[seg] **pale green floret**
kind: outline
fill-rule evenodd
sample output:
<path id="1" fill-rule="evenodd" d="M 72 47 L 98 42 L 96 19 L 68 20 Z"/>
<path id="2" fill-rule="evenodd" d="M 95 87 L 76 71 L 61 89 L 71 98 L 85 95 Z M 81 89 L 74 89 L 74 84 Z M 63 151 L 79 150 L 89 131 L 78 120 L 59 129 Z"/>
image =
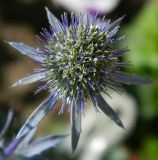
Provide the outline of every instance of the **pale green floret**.
<path id="1" fill-rule="evenodd" d="M 98 80 L 104 83 L 103 77 L 98 68 L 104 68 L 111 67 L 111 64 L 117 60 L 107 61 L 106 59 L 110 55 L 110 51 L 115 48 L 112 45 L 112 48 L 108 46 L 102 50 L 103 45 L 107 39 L 107 33 L 102 31 L 98 31 L 99 29 L 97 26 L 89 25 L 87 29 L 87 33 L 85 33 L 85 25 L 79 25 L 75 26 L 76 30 L 76 34 L 74 36 L 74 30 L 73 25 L 66 29 L 66 33 L 62 32 L 57 33 L 48 41 L 48 45 L 46 46 L 52 54 L 47 57 L 43 65 L 50 69 L 52 71 L 47 74 L 47 77 L 49 82 L 49 88 L 52 89 L 55 80 L 59 82 L 56 87 L 57 92 L 71 76 L 71 80 L 69 80 L 69 86 L 65 86 L 62 95 L 67 95 L 68 97 L 72 96 L 72 97 L 76 98 L 76 89 L 78 88 L 85 93 L 85 97 L 87 98 L 89 94 L 87 90 L 87 81 L 85 77 L 87 77 L 93 84 L 92 88 L 95 93 L 100 92 L 96 85 L 94 80 Z M 92 72 L 87 66 L 89 65 L 93 67 Z M 102 56 L 102 60 L 100 60 L 95 56 Z M 81 83 L 80 87 L 78 87 L 78 83 Z M 69 51 L 68 55 L 64 54 Z M 55 55 L 54 58 L 52 55 Z"/>

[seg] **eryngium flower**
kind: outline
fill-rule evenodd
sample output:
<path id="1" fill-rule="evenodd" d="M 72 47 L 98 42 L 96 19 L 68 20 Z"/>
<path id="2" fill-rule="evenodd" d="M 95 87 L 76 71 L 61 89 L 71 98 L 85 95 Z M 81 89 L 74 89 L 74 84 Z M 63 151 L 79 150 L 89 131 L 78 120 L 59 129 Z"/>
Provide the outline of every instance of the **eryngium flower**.
<path id="1" fill-rule="evenodd" d="M 109 88 L 117 92 L 120 92 L 120 83 L 129 84 L 142 84 L 147 83 L 150 81 L 133 74 L 126 73 L 120 70 L 120 68 L 129 66 L 129 64 L 120 60 L 120 58 L 129 50 L 126 48 L 119 49 L 119 44 L 124 38 L 124 36 L 120 37 L 116 37 L 122 17 L 112 23 L 111 24 L 110 20 L 105 22 L 104 18 L 100 20 L 96 19 L 97 15 L 95 13 L 92 17 L 87 15 L 81 15 L 77 17 L 71 14 L 70 26 L 68 22 L 67 14 L 65 12 L 61 17 L 63 22 L 59 22 L 51 13 L 48 9 L 46 9 L 51 31 L 43 30 L 42 35 L 42 41 L 40 37 L 40 44 L 37 49 L 28 46 L 22 43 L 12 42 L 8 43 L 22 53 L 32 58 L 40 64 L 40 68 L 36 69 L 34 73 L 20 80 L 13 85 L 13 87 L 40 81 L 44 82 L 44 85 L 39 88 L 36 92 L 37 93 L 47 88 L 49 91 L 49 95 L 34 112 L 24 125 L 19 134 L 36 126 L 39 122 L 53 107 L 57 101 L 62 98 L 63 102 L 59 113 L 63 113 L 65 104 L 68 104 L 68 112 L 71 112 L 72 134 L 72 148 L 74 151 L 77 145 L 81 130 L 81 114 L 84 110 L 85 104 L 89 98 L 92 102 L 96 111 L 102 110 L 104 113 L 118 125 L 123 128 L 123 125 L 116 113 L 107 103 L 100 93 L 108 94 L 107 89 Z"/>
<path id="2" fill-rule="evenodd" d="M 11 109 L 8 113 L 6 121 L 3 128 L 0 131 L 0 160 L 6 160 L 9 158 L 11 158 L 13 160 L 45 160 L 47 159 L 40 158 L 36 158 L 38 154 L 39 156 L 41 153 L 54 147 L 59 143 L 65 139 L 67 135 L 59 135 L 53 136 L 51 135 L 39 138 L 38 139 L 33 141 L 33 136 L 34 136 L 36 131 L 36 127 L 31 130 L 26 134 L 24 134 L 18 138 L 14 138 L 6 147 L 6 133 L 8 130 L 8 128 L 12 122 L 13 114 L 12 110 Z"/>

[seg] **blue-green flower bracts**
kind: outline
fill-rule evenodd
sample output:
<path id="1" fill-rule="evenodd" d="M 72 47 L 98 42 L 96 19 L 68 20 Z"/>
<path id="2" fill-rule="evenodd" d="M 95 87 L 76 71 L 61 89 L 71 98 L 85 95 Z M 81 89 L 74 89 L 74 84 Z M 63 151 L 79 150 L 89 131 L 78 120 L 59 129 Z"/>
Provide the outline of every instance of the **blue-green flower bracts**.
<path id="1" fill-rule="evenodd" d="M 119 48 L 119 43 L 124 40 L 124 36 L 120 37 L 116 37 L 122 17 L 112 23 L 103 19 L 99 20 L 96 18 L 97 14 L 90 16 L 80 14 L 79 18 L 71 14 L 71 21 L 69 25 L 67 15 L 65 12 L 61 17 L 63 22 L 59 22 L 50 11 L 46 9 L 51 31 L 43 30 L 41 35 L 39 48 L 35 49 L 22 43 L 12 42 L 8 43 L 22 53 L 32 58 L 40 64 L 40 68 L 36 69 L 34 73 L 15 83 L 13 87 L 40 81 L 44 82 L 44 85 L 39 88 L 36 92 L 37 93 L 45 89 L 49 89 L 49 95 L 46 99 L 40 106 L 40 112 L 42 107 L 43 111 L 39 117 L 39 121 L 53 108 L 58 99 L 62 99 L 63 103 L 59 112 L 59 113 L 63 113 L 65 104 L 68 104 L 68 109 L 71 113 L 72 131 L 72 150 L 76 148 L 81 130 L 81 115 L 84 110 L 86 101 L 90 98 L 96 111 L 100 109 L 119 126 L 123 128 L 123 125 L 116 113 L 106 102 L 100 93 L 104 93 L 108 95 L 107 91 L 109 88 L 120 93 L 121 83 L 128 84 L 142 84 L 150 82 L 148 80 L 135 75 L 123 72 L 120 68 L 129 66 L 128 62 L 123 62 L 119 59 L 129 50 L 126 48 Z M 37 124 L 32 123 L 31 118 L 27 122 L 30 126 L 30 128 Z M 32 117 L 35 118 L 35 111 Z M 37 108 L 36 112 L 38 112 Z"/>

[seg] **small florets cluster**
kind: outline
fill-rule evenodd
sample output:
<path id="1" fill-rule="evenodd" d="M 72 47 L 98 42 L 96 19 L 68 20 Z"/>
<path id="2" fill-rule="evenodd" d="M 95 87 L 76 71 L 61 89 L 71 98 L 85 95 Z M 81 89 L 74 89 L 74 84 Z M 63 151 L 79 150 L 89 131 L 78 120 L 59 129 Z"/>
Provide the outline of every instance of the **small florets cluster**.
<path id="1" fill-rule="evenodd" d="M 116 83 L 113 84 L 113 76 L 119 68 L 119 67 L 124 64 L 119 62 L 119 57 L 128 50 L 123 48 L 123 50 L 117 49 L 119 40 L 120 41 L 125 37 L 117 38 L 116 39 L 115 34 L 117 33 L 119 26 L 111 26 L 110 21 L 106 22 L 103 18 L 101 22 L 97 21 L 95 16 L 91 18 L 89 15 L 85 17 L 82 15 L 78 18 L 71 14 L 71 25 L 69 26 L 67 22 L 67 15 L 64 13 L 63 20 L 62 32 L 58 32 L 51 34 L 46 31 L 44 35 L 47 40 L 47 44 L 42 49 L 45 54 L 44 64 L 43 62 L 42 65 L 48 71 L 46 80 L 49 84 L 48 86 L 50 90 L 55 89 L 55 93 L 60 91 L 60 98 L 66 98 L 70 103 L 73 101 L 78 101 L 78 103 L 84 103 L 90 96 L 95 104 L 94 96 L 103 92 L 107 93 L 107 87 L 115 88 Z"/>

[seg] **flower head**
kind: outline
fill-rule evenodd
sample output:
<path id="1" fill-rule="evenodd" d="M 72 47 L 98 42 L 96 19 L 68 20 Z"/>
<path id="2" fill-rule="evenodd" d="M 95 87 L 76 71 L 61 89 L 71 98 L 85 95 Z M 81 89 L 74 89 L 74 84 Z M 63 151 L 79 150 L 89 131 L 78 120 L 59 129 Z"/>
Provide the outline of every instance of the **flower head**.
<path id="1" fill-rule="evenodd" d="M 40 63 L 40 68 L 36 69 L 33 74 L 15 83 L 13 86 L 19 86 L 34 82 L 41 81 L 45 84 L 39 88 L 36 93 L 47 88 L 49 91 L 49 95 L 46 99 L 32 115 L 23 129 L 30 126 L 30 128 L 36 126 L 41 119 L 52 109 L 58 99 L 63 99 L 63 104 L 59 113 L 63 113 L 65 104 L 69 105 L 68 111 L 71 111 L 72 133 L 72 148 L 75 149 L 78 141 L 81 130 L 81 114 L 84 110 L 85 103 L 90 98 L 97 112 L 99 107 L 105 114 L 121 127 L 123 127 L 123 124 L 115 112 L 106 102 L 101 93 L 108 94 L 107 89 L 109 88 L 117 92 L 120 92 L 120 83 L 131 84 L 138 84 L 147 83 L 150 81 L 133 74 L 126 73 L 120 70 L 120 68 L 129 66 L 128 62 L 123 62 L 119 59 L 129 50 L 126 48 L 120 49 L 119 44 L 124 38 L 124 36 L 120 37 L 116 36 L 122 17 L 112 23 L 111 24 L 110 20 L 105 22 L 104 18 L 98 21 L 96 13 L 92 17 L 84 14 L 77 17 L 71 14 L 71 21 L 69 26 L 68 21 L 67 14 L 62 15 L 62 22 L 59 22 L 51 13 L 48 9 L 46 9 L 51 31 L 43 30 L 42 35 L 43 39 L 41 45 L 36 49 L 23 44 L 24 43 L 10 42 L 8 43 L 19 51 L 29 56 Z M 37 116 L 36 121 L 31 121 Z"/>
<path id="2" fill-rule="evenodd" d="M 13 114 L 12 110 L 11 109 L 8 113 L 6 121 L 3 128 L 0 131 L 0 159 L 3 160 L 10 158 L 13 160 L 33 160 L 31 159 L 38 160 L 45 160 L 45 158 L 39 158 L 36 156 L 41 154 L 41 153 L 54 147 L 59 143 L 64 140 L 67 136 L 68 135 L 61 135 L 53 136 L 51 135 L 43 137 L 37 139 L 32 141 L 33 137 L 34 136 L 36 131 L 36 127 L 31 130 L 26 134 L 24 134 L 18 138 L 14 138 L 6 147 L 6 139 L 5 135 L 8 130 L 8 128 L 12 122 Z"/>

